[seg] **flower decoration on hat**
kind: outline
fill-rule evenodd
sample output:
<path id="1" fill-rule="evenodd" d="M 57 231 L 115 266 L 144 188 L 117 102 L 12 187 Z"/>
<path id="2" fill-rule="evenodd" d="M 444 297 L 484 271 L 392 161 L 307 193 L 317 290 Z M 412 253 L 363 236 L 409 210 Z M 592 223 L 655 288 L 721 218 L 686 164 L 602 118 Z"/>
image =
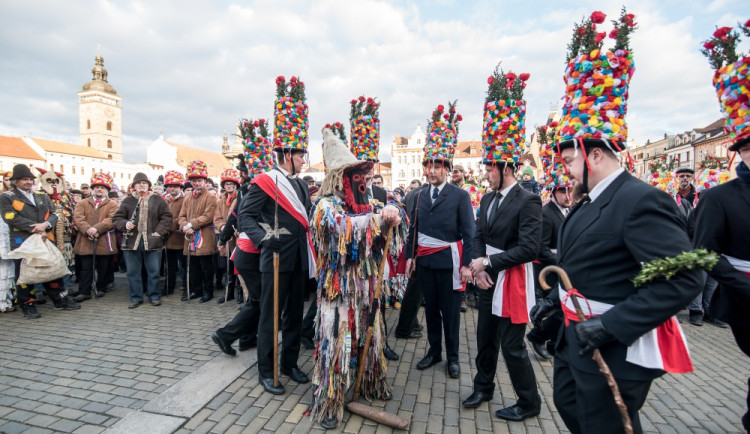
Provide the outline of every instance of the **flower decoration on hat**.
<path id="1" fill-rule="evenodd" d="M 238 186 L 241 185 L 241 177 L 239 171 L 232 168 L 230 168 L 223 171 L 220 176 L 220 184 L 223 188 L 225 182 L 235 182 Z"/>
<path id="2" fill-rule="evenodd" d="M 560 145 L 584 139 L 601 140 L 615 152 L 625 150 L 627 140 L 627 125 L 625 121 L 630 81 L 635 70 L 630 43 L 630 35 L 637 27 L 634 15 L 628 13 L 623 6 L 619 19 L 611 21 L 614 27 L 608 36 L 605 31 L 599 32 L 597 26 L 604 23 L 606 15 L 597 10 L 581 23 L 574 26 L 573 38 L 568 46 L 567 61 L 564 77 L 566 87 L 560 125 L 554 140 Z M 603 50 L 604 41 L 608 37 L 614 40 L 614 46 L 608 51 Z"/>
<path id="3" fill-rule="evenodd" d="M 345 146 L 348 142 L 344 124 L 340 122 L 336 121 L 336 122 L 326 124 L 322 129 L 330 129 L 334 136 L 338 137 Z M 328 173 L 329 169 L 325 157 L 325 153 L 323 156 L 324 173 Z"/>
<path id="4" fill-rule="evenodd" d="M 351 100 L 350 120 L 351 150 L 356 157 L 361 160 L 378 161 L 380 124 L 379 117 L 379 104 L 374 98 L 362 96 Z"/>
<path id="5" fill-rule="evenodd" d="M 493 73 L 488 79 L 488 90 L 485 100 L 482 139 L 484 149 L 483 164 L 508 163 L 516 164 L 525 151 L 525 120 L 526 104 L 523 98 L 523 93 L 531 74 L 525 73 L 517 74 L 511 71 L 506 74 L 498 64 Z"/>
<path id="6" fill-rule="evenodd" d="M 107 173 L 100 171 L 92 176 L 90 183 L 90 187 L 92 188 L 97 185 L 106 187 L 109 190 L 111 190 L 114 183 L 114 181 L 111 175 Z"/>
<path id="7" fill-rule="evenodd" d="M 457 100 L 448 103 L 448 112 L 445 111 L 445 107 L 441 104 L 432 112 L 431 118 L 428 122 L 428 126 L 424 151 L 423 166 L 433 161 L 441 161 L 451 164 L 457 143 L 459 122 L 463 119 L 461 115 L 457 113 L 456 108 Z"/>
<path id="8" fill-rule="evenodd" d="M 555 154 L 552 148 L 551 140 L 555 133 L 558 122 L 554 121 L 549 124 L 541 126 L 537 128 L 537 138 L 540 148 L 540 158 L 543 172 L 541 180 L 542 190 L 540 195 L 544 203 L 548 202 L 553 192 L 558 189 L 571 187 L 570 179 L 567 171 L 559 156 Z"/>
<path id="9" fill-rule="evenodd" d="M 185 181 L 185 177 L 181 172 L 172 170 L 167 172 L 164 177 L 164 186 L 182 186 Z"/>
<path id="10" fill-rule="evenodd" d="M 274 133 L 273 146 L 274 150 L 297 150 L 306 152 L 308 144 L 308 107 L 306 103 L 304 82 L 293 76 L 288 83 L 282 75 L 276 78 L 276 97 L 274 109 Z"/>
<path id="11" fill-rule="evenodd" d="M 187 166 L 186 175 L 187 179 L 197 178 L 201 178 L 208 179 L 207 165 L 202 161 L 198 160 L 194 160 Z"/>
<path id="12" fill-rule="evenodd" d="M 695 176 L 695 188 L 697 193 L 699 194 L 708 189 L 721 184 L 729 180 L 729 173 L 726 169 L 705 168 L 697 172 Z"/>
<path id="13" fill-rule="evenodd" d="M 651 174 L 648 179 L 648 183 L 655 187 L 672 195 L 676 194 L 677 190 L 677 180 L 674 175 L 674 171 L 678 164 L 679 160 L 677 157 L 672 156 L 668 158 L 664 154 L 653 162 L 649 164 L 649 169 L 651 170 Z"/>
<path id="14" fill-rule="evenodd" d="M 732 151 L 738 150 L 739 146 L 750 138 L 750 74 L 750 56 L 743 54 L 737 54 L 736 48 L 741 39 L 737 31 L 729 27 L 716 28 L 712 38 L 704 42 L 701 52 L 707 57 L 712 67 L 716 70 L 713 79 L 713 83 L 719 102 L 722 114 L 725 119 L 724 130 L 729 136 L 733 143 L 728 149 Z M 750 37 L 750 19 L 747 22 L 738 26 L 745 36 Z"/>
<path id="15" fill-rule="evenodd" d="M 241 119 L 239 125 L 240 137 L 243 142 L 243 152 L 245 164 L 251 179 L 257 175 L 265 172 L 273 168 L 275 163 L 273 152 L 273 147 L 269 138 L 270 137 L 267 119 Z"/>

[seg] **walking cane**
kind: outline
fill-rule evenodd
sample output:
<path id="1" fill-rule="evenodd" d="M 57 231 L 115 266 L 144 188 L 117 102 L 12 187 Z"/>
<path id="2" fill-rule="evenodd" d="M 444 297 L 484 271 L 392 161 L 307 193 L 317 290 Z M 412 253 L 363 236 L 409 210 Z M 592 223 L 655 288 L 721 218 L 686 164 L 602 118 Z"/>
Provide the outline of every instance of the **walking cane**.
<path id="1" fill-rule="evenodd" d="M 380 301 L 381 290 L 388 252 L 392 240 L 393 228 L 394 227 L 390 226 L 387 234 L 379 269 L 375 291 L 368 319 L 368 325 L 366 333 L 365 344 L 360 358 L 352 401 L 347 405 L 347 409 L 351 412 L 361 416 L 392 427 L 405 430 L 409 425 L 409 421 L 402 417 L 394 414 L 385 412 L 356 402 L 359 399 L 363 376 L 370 345 L 372 340 L 374 320 L 377 315 L 376 308 Z"/>
<path id="2" fill-rule="evenodd" d="M 162 257 L 164 261 L 165 278 L 163 288 L 162 297 L 164 297 L 168 296 L 168 285 L 169 275 L 168 256 L 166 246 L 166 244 L 162 249 L 163 256 Z"/>
<path id="3" fill-rule="evenodd" d="M 92 269 L 93 267 L 92 274 L 92 287 L 94 294 L 94 298 L 99 298 L 98 289 L 97 291 L 98 277 L 96 267 L 96 256 L 98 237 L 94 237 L 93 240 L 93 250 Z"/>
<path id="4" fill-rule="evenodd" d="M 190 282 L 190 275 L 191 249 L 192 245 L 193 235 L 187 235 L 186 233 L 185 238 L 189 241 L 188 248 L 187 260 L 186 281 L 186 285 L 187 301 L 189 304 L 191 299 Z"/>
<path id="5" fill-rule="evenodd" d="M 613 375 L 607 364 L 603 358 L 599 349 L 593 349 L 592 358 L 596 363 L 600 371 L 606 379 L 608 385 L 612 392 L 615 403 L 620 413 L 625 433 L 632 434 L 633 430 L 630 418 L 625 404 Z M 546 276 L 551 272 L 558 274 L 566 291 L 569 291 L 574 288 L 567 274 L 562 268 L 555 266 L 547 266 L 539 273 L 539 282 L 544 290 L 551 289 L 546 280 Z M 569 298 L 573 304 L 577 315 L 580 322 L 585 322 L 586 318 L 582 310 L 576 295 L 570 295 Z"/>

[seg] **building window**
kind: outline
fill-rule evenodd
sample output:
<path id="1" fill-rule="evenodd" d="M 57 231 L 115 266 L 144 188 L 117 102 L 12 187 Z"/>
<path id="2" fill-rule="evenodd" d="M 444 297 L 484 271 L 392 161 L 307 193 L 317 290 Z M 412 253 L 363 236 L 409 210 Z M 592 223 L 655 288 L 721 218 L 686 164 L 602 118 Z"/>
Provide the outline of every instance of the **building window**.
<path id="1" fill-rule="evenodd" d="M 54 164 L 50 164 L 49 169 L 49 170 L 54 171 Z"/>
<path id="2" fill-rule="evenodd" d="M 61 164 L 60 167 L 60 172 L 63 172 L 64 174 L 64 165 Z"/>
<path id="3" fill-rule="evenodd" d="M 80 173 L 83 175 L 85 173 L 84 168 L 82 165 L 80 168 Z"/>
<path id="4" fill-rule="evenodd" d="M 111 154 L 108 154 L 108 160 L 112 160 L 113 158 Z"/>
<path id="5" fill-rule="evenodd" d="M 109 131 L 113 130 L 112 129 L 112 122 L 110 121 L 108 121 L 106 125 L 106 129 Z"/>
<path id="6" fill-rule="evenodd" d="M 92 175 L 95 174 L 95 169 L 92 167 L 91 171 Z"/>
<path id="7" fill-rule="evenodd" d="M 418 146 L 419 145 L 421 144 L 421 139 L 418 138 L 416 142 Z"/>
<path id="8" fill-rule="evenodd" d="M 111 150 L 112 146 L 112 142 L 113 141 L 109 140 L 107 142 L 107 148 L 110 148 Z"/>
<path id="9" fill-rule="evenodd" d="M 72 174 L 76 174 L 76 169 L 74 165 L 72 168 Z"/>
<path id="10" fill-rule="evenodd" d="M 91 139 L 90 138 L 88 139 L 87 140 L 88 147 L 91 147 Z"/>
<path id="11" fill-rule="evenodd" d="M 87 124 L 87 129 L 91 129 L 91 122 L 88 118 L 86 122 Z"/>

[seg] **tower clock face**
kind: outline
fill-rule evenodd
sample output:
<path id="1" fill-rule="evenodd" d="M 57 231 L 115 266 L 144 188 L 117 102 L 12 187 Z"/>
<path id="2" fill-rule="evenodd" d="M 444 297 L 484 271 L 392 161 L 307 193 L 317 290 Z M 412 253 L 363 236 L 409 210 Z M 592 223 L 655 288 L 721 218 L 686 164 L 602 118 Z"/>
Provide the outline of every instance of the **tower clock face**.
<path id="1" fill-rule="evenodd" d="M 114 116 L 114 110 L 110 108 L 106 108 L 104 111 L 104 114 L 108 117 L 110 118 Z"/>

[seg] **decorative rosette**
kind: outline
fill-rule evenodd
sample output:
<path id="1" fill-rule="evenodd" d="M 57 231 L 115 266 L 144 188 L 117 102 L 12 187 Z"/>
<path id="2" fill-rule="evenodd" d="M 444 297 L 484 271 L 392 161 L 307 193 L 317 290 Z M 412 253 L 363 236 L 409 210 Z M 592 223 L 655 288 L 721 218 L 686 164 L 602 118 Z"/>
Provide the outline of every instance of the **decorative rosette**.
<path id="1" fill-rule="evenodd" d="M 750 56 L 736 54 L 736 47 L 740 39 L 738 33 L 729 27 L 721 27 L 714 32 L 713 38 L 705 42 L 701 51 L 709 60 L 712 67 L 716 70 L 713 79 L 713 84 L 719 101 L 722 114 L 725 119 L 724 129 L 734 143 L 750 137 L 750 105 L 748 101 L 750 97 Z M 739 28 L 746 36 L 750 37 L 750 19 L 744 25 L 740 24 Z"/>
<path id="2" fill-rule="evenodd" d="M 195 178 L 204 178 L 204 179 L 208 178 L 207 165 L 203 162 L 199 160 L 195 160 L 190 163 L 187 167 L 186 174 L 186 178 L 190 179 Z"/>
<path id="3" fill-rule="evenodd" d="M 275 162 L 273 152 L 273 147 L 269 139 L 268 122 L 264 119 L 253 120 L 251 119 L 243 119 L 240 123 L 240 136 L 243 141 L 243 153 L 248 172 L 251 178 L 258 174 L 263 173 L 273 168 Z"/>
<path id="4" fill-rule="evenodd" d="M 620 18 L 614 21 L 614 28 L 609 36 L 616 41 L 613 49 L 606 52 L 602 50 L 602 44 L 607 32 L 596 33 L 596 25 L 603 23 L 606 16 L 601 12 L 595 12 L 584 22 L 576 25 L 563 80 L 566 86 L 560 126 L 555 137 L 555 142 L 563 142 L 579 139 L 603 139 L 612 144 L 614 151 L 620 151 L 626 148 L 627 136 L 627 126 L 625 119 L 630 81 L 635 70 L 632 53 L 629 49 L 629 35 L 636 27 L 633 16 L 623 8 Z"/>
<path id="5" fill-rule="evenodd" d="M 673 176 L 672 171 L 667 171 L 665 172 L 656 172 L 652 173 L 650 177 L 648 182 L 653 186 L 672 195 L 674 195 L 677 191 L 677 179 Z"/>
<path id="6" fill-rule="evenodd" d="M 485 101 L 482 137 L 484 151 L 483 164 L 504 163 L 517 163 L 524 152 L 526 103 L 523 99 L 523 91 L 530 76 L 527 72 L 517 75 L 513 71 L 506 73 L 498 65 L 488 80 L 488 89 Z"/>
<path id="7" fill-rule="evenodd" d="M 351 100 L 350 124 L 351 132 L 351 150 L 357 159 L 378 162 L 380 125 L 378 109 L 380 104 L 372 98 L 361 96 L 359 98 Z"/>
<path id="8" fill-rule="evenodd" d="M 167 172 L 164 177 L 164 185 L 167 186 L 174 185 L 178 186 L 182 186 L 185 181 L 185 177 L 181 172 L 172 170 Z"/>
<path id="9" fill-rule="evenodd" d="M 442 104 L 437 106 L 436 110 L 433 111 L 431 120 L 429 121 L 424 150 L 424 156 L 423 165 L 431 161 L 443 161 L 452 163 L 458 136 L 458 122 L 462 121 L 462 116 L 455 111 L 456 101 L 452 101 L 449 105 L 448 113 L 444 113 L 445 109 Z"/>
<path id="10" fill-rule="evenodd" d="M 726 170 L 708 169 L 704 169 L 697 172 L 695 178 L 695 188 L 697 193 L 700 193 L 708 189 L 721 184 L 729 180 L 729 174 Z"/>
<path id="11" fill-rule="evenodd" d="M 240 173 L 237 169 L 230 168 L 223 171 L 220 176 L 220 185 L 223 186 L 224 182 L 231 181 L 229 182 L 234 182 L 238 185 L 242 184 L 241 183 L 241 178 Z"/>
<path id="12" fill-rule="evenodd" d="M 306 103 L 304 83 L 295 77 L 291 78 L 288 85 L 282 75 L 276 78 L 277 92 L 274 110 L 274 137 L 273 144 L 274 150 L 297 150 L 306 151 L 308 144 L 308 107 Z"/>
<path id="13" fill-rule="evenodd" d="M 90 187 L 92 188 L 97 185 L 103 186 L 111 190 L 114 183 L 112 176 L 107 173 L 101 171 L 92 176 L 90 183 Z"/>

